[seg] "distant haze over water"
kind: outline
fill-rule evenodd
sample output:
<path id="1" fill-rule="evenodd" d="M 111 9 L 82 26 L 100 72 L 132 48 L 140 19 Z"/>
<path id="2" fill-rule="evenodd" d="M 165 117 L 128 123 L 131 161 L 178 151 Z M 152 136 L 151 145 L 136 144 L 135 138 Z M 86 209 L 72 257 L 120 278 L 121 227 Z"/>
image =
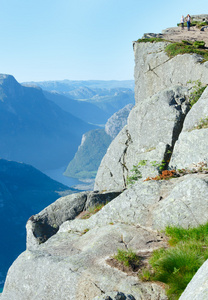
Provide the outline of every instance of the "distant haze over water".
<path id="1" fill-rule="evenodd" d="M 63 175 L 64 171 L 65 171 L 67 166 L 66 167 L 62 167 L 57 169 L 49 170 L 44 171 L 45 174 L 51 178 L 71 188 L 74 187 L 78 185 L 85 186 L 86 184 L 86 190 L 88 186 L 88 183 L 83 182 L 75 178 L 68 177 Z"/>

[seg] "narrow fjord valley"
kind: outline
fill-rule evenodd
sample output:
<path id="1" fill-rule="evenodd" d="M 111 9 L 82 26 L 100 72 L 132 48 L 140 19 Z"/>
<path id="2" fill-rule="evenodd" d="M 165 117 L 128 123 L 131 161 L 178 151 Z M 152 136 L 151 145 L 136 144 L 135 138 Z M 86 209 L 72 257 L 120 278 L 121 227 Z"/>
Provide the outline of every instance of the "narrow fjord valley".
<path id="1" fill-rule="evenodd" d="M 31 217 L 27 222 L 27 240 L 26 249 L 14 262 L 8 272 L 1 300 L 56 299 L 96 300 L 101 299 L 161 300 L 172 299 L 188 300 L 193 299 L 201 300 L 208 298 L 208 254 L 207 250 L 208 218 L 208 155 L 207 151 L 208 133 L 208 47 L 206 38 L 208 26 L 202 22 L 208 21 L 208 15 L 191 16 L 195 22 L 194 35 L 187 31 L 182 34 L 180 28 L 165 29 L 163 34 L 148 34 L 133 43 L 135 62 L 135 105 L 129 114 L 127 123 L 120 132 L 115 134 L 100 164 L 95 180 L 94 191 L 85 191 L 64 196 Z M 110 120 L 104 131 L 110 127 Z M 98 104 L 99 110 L 105 106 Z"/>
<path id="2" fill-rule="evenodd" d="M 74 163 L 74 169 L 69 175 L 80 179 L 80 169 L 86 174 L 85 179 L 95 175 L 100 162 L 112 139 L 100 126 L 103 126 L 111 115 L 112 107 L 117 111 L 123 106 L 134 101 L 133 90 L 127 87 L 133 85 L 133 81 L 125 82 L 122 89 L 122 82 L 106 83 L 97 82 L 100 90 L 92 91 L 90 95 L 88 90 L 83 87 L 88 82 L 72 82 L 65 87 L 64 91 L 75 91 L 82 90 L 82 97 L 86 98 L 86 101 L 82 101 L 62 95 L 60 89 L 55 92 L 44 91 L 36 84 L 19 84 L 12 75 L 0 74 L 0 135 L 1 139 L 0 160 L 0 195 L 1 233 L 2 247 L 0 251 L 0 288 L 3 286 L 8 268 L 21 252 L 25 250 L 26 244 L 26 237 L 25 224 L 32 215 L 36 214 L 61 196 L 78 192 L 75 188 L 69 187 L 68 182 L 74 181 L 73 178 L 68 180 L 60 171 L 64 172 L 77 151 L 83 135 L 91 135 L 95 132 L 102 144 L 98 144 L 95 136 L 90 136 L 88 140 L 88 147 L 82 151 L 82 161 Z M 87 101 L 92 94 L 99 98 L 99 92 L 101 98 L 105 97 L 105 107 L 109 107 L 110 113 Z M 52 178 L 60 178 L 60 182 L 55 181 L 45 175 L 53 173 Z M 91 166 L 85 165 L 85 158 L 92 161 Z M 106 141 L 103 145 L 102 137 L 106 135 Z M 118 93 L 123 100 L 119 104 Z M 57 87 L 64 83 L 56 82 Z M 65 181 L 67 185 L 60 184 Z M 93 152 L 89 157 L 89 151 Z M 95 152 L 91 151 L 96 148 Z"/>

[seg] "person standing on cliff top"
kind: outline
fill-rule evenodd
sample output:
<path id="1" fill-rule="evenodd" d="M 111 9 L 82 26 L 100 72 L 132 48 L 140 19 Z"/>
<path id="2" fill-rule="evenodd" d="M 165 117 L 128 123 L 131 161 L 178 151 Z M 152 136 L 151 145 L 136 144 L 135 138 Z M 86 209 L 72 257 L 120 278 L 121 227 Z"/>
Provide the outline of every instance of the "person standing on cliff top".
<path id="1" fill-rule="evenodd" d="M 189 14 L 188 14 L 186 18 L 188 31 L 190 30 L 191 18 Z"/>
<path id="2" fill-rule="evenodd" d="M 180 23 L 181 23 L 182 29 L 183 31 L 184 27 L 184 16 L 182 15 Z"/>

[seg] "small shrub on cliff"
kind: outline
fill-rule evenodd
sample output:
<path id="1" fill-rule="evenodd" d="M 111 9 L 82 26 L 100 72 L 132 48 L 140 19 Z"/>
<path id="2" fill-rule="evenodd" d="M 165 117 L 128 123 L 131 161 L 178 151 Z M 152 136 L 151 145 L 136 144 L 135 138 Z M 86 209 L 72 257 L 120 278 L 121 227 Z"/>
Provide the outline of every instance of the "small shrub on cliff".
<path id="1" fill-rule="evenodd" d="M 175 227 L 166 227 L 166 233 L 169 238 L 169 243 L 172 247 L 165 249 L 161 249 L 154 251 L 152 256 L 149 261 L 150 266 L 141 272 L 141 279 L 148 280 L 160 281 L 166 284 L 166 289 L 169 299 L 178 299 L 194 275 L 203 263 L 208 257 L 208 223 L 195 228 L 191 228 L 187 229 Z"/>
<path id="2" fill-rule="evenodd" d="M 140 178 L 142 178 L 142 175 L 140 170 L 139 169 L 140 165 L 138 164 L 139 165 L 134 165 L 132 170 L 131 171 L 132 176 L 131 174 L 131 176 L 127 176 L 127 185 L 133 184 Z"/>
<path id="3" fill-rule="evenodd" d="M 163 169 L 162 174 L 159 175 L 154 177 L 148 177 L 143 181 L 156 180 L 166 180 L 176 177 L 176 171 L 174 170 L 164 170 Z"/>

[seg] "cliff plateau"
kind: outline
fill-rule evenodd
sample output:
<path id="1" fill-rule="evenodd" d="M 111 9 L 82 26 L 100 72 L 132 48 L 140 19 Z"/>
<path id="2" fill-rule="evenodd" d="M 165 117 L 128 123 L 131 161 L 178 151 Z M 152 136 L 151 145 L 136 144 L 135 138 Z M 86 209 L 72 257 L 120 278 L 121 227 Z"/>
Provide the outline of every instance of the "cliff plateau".
<path id="1" fill-rule="evenodd" d="M 162 286 L 156 283 L 140 281 L 133 270 L 127 273 L 111 262 L 117 249 L 132 249 L 144 260 L 155 249 L 167 246 L 167 240 L 161 232 L 168 224 L 187 228 L 207 223 L 208 217 L 208 174 L 201 166 L 207 166 L 208 162 L 207 151 L 208 127 L 200 128 L 199 123 L 207 118 L 208 104 L 208 88 L 190 110 L 190 98 L 193 91 L 192 85 L 186 82 L 200 80 L 205 86 L 208 82 L 208 63 L 203 61 L 201 55 L 191 54 L 178 55 L 170 59 L 164 51 L 168 41 L 157 42 L 134 43 L 135 65 L 135 81 L 136 103 L 129 116 L 127 124 L 113 141 L 101 163 L 96 179 L 94 192 L 72 195 L 60 199 L 28 221 L 27 226 L 27 250 L 20 255 L 9 270 L 1 300 L 56 299 L 70 299 L 83 300 L 110 299 L 163 300 L 168 299 Z M 197 299 L 202 300 L 208 292 L 207 283 L 207 261 L 195 276 L 181 297 L 184 300 Z M 161 163 L 163 167 L 185 168 L 193 171 L 168 180 L 143 180 L 160 174 Z M 107 203 L 101 210 L 86 220 L 81 217 L 89 207 L 101 202 Z M 134 185 L 127 185 L 134 164 L 139 168 L 139 178 Z"/>

